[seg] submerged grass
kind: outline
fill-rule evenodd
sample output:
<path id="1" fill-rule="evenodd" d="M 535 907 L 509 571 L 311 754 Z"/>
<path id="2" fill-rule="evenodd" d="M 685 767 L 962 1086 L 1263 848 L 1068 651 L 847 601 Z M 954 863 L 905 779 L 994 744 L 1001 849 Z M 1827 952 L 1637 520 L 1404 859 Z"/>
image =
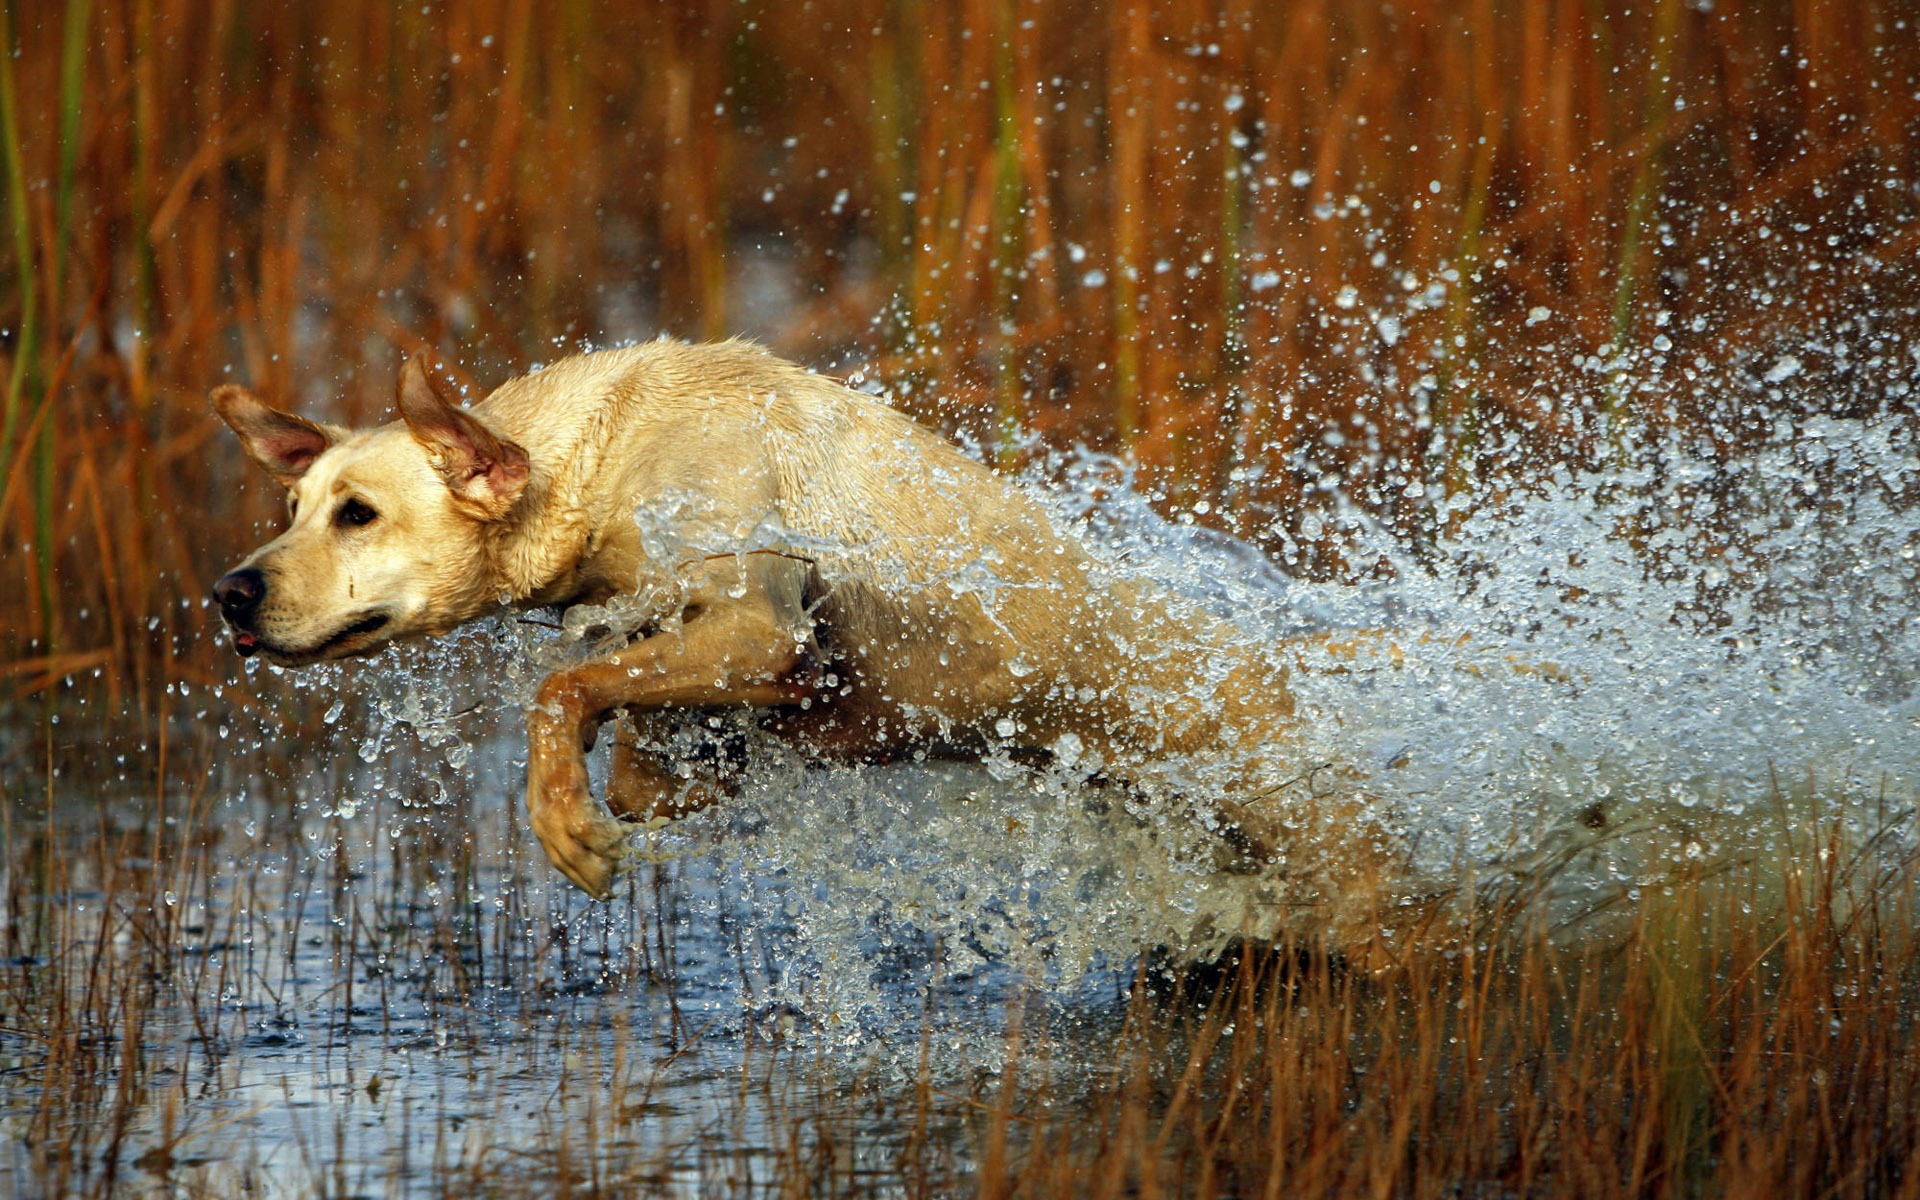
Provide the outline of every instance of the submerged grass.
<path id="1" fill-rule="evenodd" d="M 5 830 L 6 965 L 0 976 L 0 1121 L 17 1134 L 2 1164 L 15 1195 L 550 1195 L 1411 1196 L 1891 1196 L 1912 1185 L 1920 1151 L 1920 961 L 1915 942 L 1916 860 L 1832 826 L 1804 825 L 1781 860 L 1668 879 L 1609 941 L 1568 944 L 1525 922 L 1363 975 L 1314 942 L 1242 949 L 1207 967 L 1141 971 L 1106 1002 L 1033 993 L 929 995 L 916 1046 L 912 1011 L 902 1013 L 898 1044 L 852 1051 L 761 1017 L 696 1005 L 714 974 L 761 969 L 741 942 L 696 966 L 727 938 L 675 915 L 684 883 L 665 876 L 634 890 L 627 927 L 503 880 L 488 862 L 503 813 L 459 798 L 436 814 L 433 837 L 390 862 L 369 861 L 330 810 L 295 818 L 181 786 L 221 756 L 213 738 L 172 748 L 173 772 L 143 820 L 90 826 L 85 805 L 55 804 L 45 828 Z M 936 1031 L 946 1005 L 1001 1046 L 971 1062 Z M 72 774 L 54 789 L 121 786 Z"/>

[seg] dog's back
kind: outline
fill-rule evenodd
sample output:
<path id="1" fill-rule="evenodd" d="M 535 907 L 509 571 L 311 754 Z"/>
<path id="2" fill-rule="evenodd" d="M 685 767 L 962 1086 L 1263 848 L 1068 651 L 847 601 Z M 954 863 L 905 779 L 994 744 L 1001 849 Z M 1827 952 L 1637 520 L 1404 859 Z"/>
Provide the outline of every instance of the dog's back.
<path id="1" fill-rule="evenodd" d="M 1098 747 L 1193 748 L 1219 725 L 1219 704 L 1274 713 L 1285 698 L 1277 665 L 1241 661 L 1239 697 L 1222 700 L 1209 676 L 1232 639 L 1210 617 L 1181 611 L 1144 584 L 1110 580 L 1074 537 L 1057 529 L 1040 504 L 942 439 L 884 404 L 742 342 L 695 346 L 663 341 L 574 358 L 505 385 L 476 411 L 549 467 L 547 511 L 520 534 L 544 540 L 592 531 L 579 548 L 591 578 L 632 573 L 626 588 L 662 588 L 690 559 L 748 551 L 779 552 L 807 565 L 806 591 L 820 651 L 858 681 L 863 724 L 884 724 L 900 742 L 955 729 L 1054 737 L 1065 731 Z"/>

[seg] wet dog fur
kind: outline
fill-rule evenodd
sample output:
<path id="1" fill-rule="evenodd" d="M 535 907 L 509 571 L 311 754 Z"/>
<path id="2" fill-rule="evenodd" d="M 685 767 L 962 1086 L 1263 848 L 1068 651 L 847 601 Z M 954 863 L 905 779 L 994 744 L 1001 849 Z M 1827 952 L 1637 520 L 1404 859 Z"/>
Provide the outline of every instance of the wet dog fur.
<path id="1" fill-rule="evenodd" d="M 362 431 L 317 424 L 273 408 L 239 385 L 217 388 L 212 402 L 253 459 L 289 491 L 290 526 L 218 582 L 214 591 L 238 651 L 292 666 L 371 653 L 393 640 L 431 636 L 500 612 L 641 597 L 637 636 L 601 659 L 552 673 L 529 710 L 529 821 L 555 867 L 592 896 L 609 897 L 632 821 L 676 816 L 713 798 L 626 737 L 616 745 L 605 804 L 590 793 L 585 755 L 601 725 L 624 713 L 645 725 L 703 710 L 744 709 L 807 754 L 823 760 L 871 761 L 912 754 L 964 757 L 1010 743 L 1124 777 L 1130 764 L 1192 754 L 1221 763 L 1216 790 L 1231 823 L 1250 829 L 1254 788 L 1289 774 L 1294 711 L 1283 646 L 1252 654 L 1228 626 L 1107 571 L 1025 493 L 887 405 L 742 342 L 695 346 L 663 341 L 573 357 L 504 384 L 472 408 L 462 408 L 416 357 L 405 366 L 398 390 L 399 421 Z M 1339 830 L 1343 812 L 1288 818 L 1288 841 L 1353 845 Z M 1262 855 L 1288 855 L 1263 833 L 1247 839 Z"/>

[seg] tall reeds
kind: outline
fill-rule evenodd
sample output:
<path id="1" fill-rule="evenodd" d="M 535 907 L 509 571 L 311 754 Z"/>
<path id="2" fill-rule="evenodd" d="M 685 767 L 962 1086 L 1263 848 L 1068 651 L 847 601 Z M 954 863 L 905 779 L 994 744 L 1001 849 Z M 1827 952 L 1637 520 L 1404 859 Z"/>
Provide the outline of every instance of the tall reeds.
<path id="1" fill-rule="evenodd" d="M 880 0 L 794 6 L 489 0 L 429 11 L 369 1 L 259 7 L 158 0 L 72 0 L 12 9 L 0 94 L 8 241 L 0 249 L 6 390 L 0 433 L 0 579 L 0 642 L 12 687 L 38 688 L 82 669 L 138 697 L 174 672 L 209 672 L 195 604 L 207 578 L 274 509 L 214 429 L 201 397 L 228 377 L 339 419 L 380 417 L 400 352 L 432 344 L 483 385 L 586 342 L 750 332 L 803 359 L 870 364 L 916 415 L 964 430 L 1010 462 L 1023 430 L 1127 453 L 1164 504 L 1215 501 L 1207 518 L 1288 553 L 1296 570 L 1340 571 L 1338 542 L 1311 514 L 1339 494 L 1413 535 L 1432 530 L 1442 499 L 1543 462 L 1598 462 L 1637 430 L 1700 419 L 1707 379 L 1852 306 L 1872 307 L 1877 336 L 1910 345 L 1920 225 L 1920 79 L 1887 12 L 1831 0 L 1725 6 L 1490 0 L 1400 7 L 990 0 L 937 8 Z"/>
<path id="2" fill-rule="evenodd" d="M 1340 974 L 1310 952 L 1249 955 L 1158 1009 L 1137 1002 L 1119 1044 L 1128 1067 L 1070 1106 L 1043 1096 L 1001 1120 L 1011 1148 L 1001 1153 L 1014 1195 L 1348 1196 L 1353 1195 L 1699 1196 L 1896 1194 L 1913 1183 L 1916 1050 L 1909 1011 L 1920 982 L 1910 928 L 1900 925 L 1910 893 L 1849 897 L 1817 886 L 1799 894 L 1781 925 L 1754 917 L 1743 889 L 1696 879 L 1646 907 L 1621 942 L 1572 951 L 1523 936 L 1500 947 L 1412 963 L 1403 977 L 1373 981 Z M 1853 901 L 1867 904 L 1856 920 L 1843 915 Z"/>

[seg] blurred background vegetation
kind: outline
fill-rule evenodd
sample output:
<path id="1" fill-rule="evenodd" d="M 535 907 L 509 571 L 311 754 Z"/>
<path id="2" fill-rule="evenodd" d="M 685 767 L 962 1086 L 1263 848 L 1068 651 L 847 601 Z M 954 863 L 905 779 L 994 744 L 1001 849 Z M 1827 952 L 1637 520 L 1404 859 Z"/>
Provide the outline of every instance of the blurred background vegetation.
<path id="1" fill-rule="evenodd" d="M 1769 423 L 1786 346 L 1814 401 L 1845 416 L 1910 403 L 1881 381 L 1914 353 L 1920 253 L 1920 14 L 1895 0 L 1396 0 L 1392 3 L 1113 0 L 463 1 L 41 0 L 7 6 L 0 80 L 5 239 L 1 239 L 0 688 L 17 697 L 72 679 L 143 704 L 171 681 L 218 678 L 200 596 L 280 508 L 209 414 L 208 388 L 238 378 L 284 405 L 339 420 L 383 420 L 400 356 L 431 346 L 482 387 L 587 344 L 748 333 L 797 358 L 884 384 L 899 405 L 1013 463 L 1040 446 L 1086 445 L 1125 456 L 1156 503 L 1252 538 L 1298 572 L 1351 571 L 1317 513 L 1353 504 L 1418 539 L 1460 497 L 1542 465 L 1603 466 L 1622 443 L 1677 430 L 1728 451 Z"/>

